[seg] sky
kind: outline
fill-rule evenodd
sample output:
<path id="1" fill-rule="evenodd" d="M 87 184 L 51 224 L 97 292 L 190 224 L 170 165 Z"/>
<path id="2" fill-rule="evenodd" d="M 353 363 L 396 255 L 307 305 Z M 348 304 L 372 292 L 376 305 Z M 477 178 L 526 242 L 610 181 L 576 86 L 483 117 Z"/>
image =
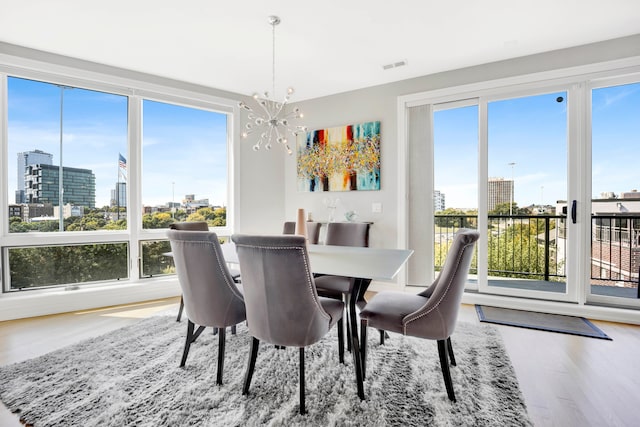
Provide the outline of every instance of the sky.
<path id="1" fill-rule="evenodd" d="M 567 92 L 548 94 L 490 102 L 488 108 L 488 176 L 514 180 L 514 202 L 522 207 L 534 204 L 555 205 L 557 200 L 567 200 Z M 640 169 L 635 166 L 635 155 L 640 144 L 640 84 L 634 84 L 593 90 L 592 186 L 592 198 L 599 198 L 602 192 L 613 192 L 618 195 L 636 189 L 640 190 Z M 436 111 L 434 115 L 435 189 L 445 193 L 446 207 L 461 208 L 477 208 L 478 116 L 477 105 L 453 109 Z"/>
<path id="2" fill-rule="evenodd" d="M 212 205 L 227 205 L 226 118 L 224 114 L 146 100 L 143 104 L 143 204 L 154 206 L 182 200 L 186 194 L 194 194 L 196 199 L 208 198 Z M 490 102 L 488 106 L 489 158 L 489 177 L 514 178 L 514 200 L 520 207 L 534 204 L 555 205 L 557 200 L 567 200 L 567 92 L 547 94 Z M 66 88 L 64 92 L 63 129 L 63 166 L 91 169 L 96 177 L 96 207 L 108 206 L 110 194 L 118 179 L 118 155 L 127 157 L 127 97 L 75 88 Z M 592 196 L 597 199 L 602 192 L 620 193 L 640 188 L 640 169 L 636 165 L 636 147 L 640 147 L 640 83 L 593 90 L 593 129 Z M 472 106 L 434 112 L 435 189 L 445 193 L 446 207 L 477 208 L 478 106 Z M 9 110 L 8 179 L 10 203 L 14 200 L 17 173 L 16 166 L 17 153 L 38 149 L 52 154 L 54 166 L 60 163 L 60 87 L 52 84 L 9 77 Z"/>
<path id="3" fill-rule="evenodd" d="M 194 194 L 196 199 L 208 198 L 211 205 L 227 206 L 227 141 L 226 114 L 146 100 L 143 103 L 143 134 L 142 197 L 144 205 L 155 206 L 181 201 L 186 194 Z M 118 165 L 119 153 L 127 159 L 127 97 L 77 88 L 64 88 L 63 93 L 63 119 L 62 150 L 63 166 L 90 169 L 96 176 L 96 207 L 102 207 L 109 204 L 111 191 L 118 181 Z M 52 164 L 60 165 L 60 114 L 61 88 L 56 85 L 9 77 L 8 90 L 8 138 L 8 181 L 10 202 L 14 202 L 14 195 L 17 188 L 17 153 L 39 149 L 53 155 Z M 131 173 L 132 166 L 127 160 L 127 173 Z"/>

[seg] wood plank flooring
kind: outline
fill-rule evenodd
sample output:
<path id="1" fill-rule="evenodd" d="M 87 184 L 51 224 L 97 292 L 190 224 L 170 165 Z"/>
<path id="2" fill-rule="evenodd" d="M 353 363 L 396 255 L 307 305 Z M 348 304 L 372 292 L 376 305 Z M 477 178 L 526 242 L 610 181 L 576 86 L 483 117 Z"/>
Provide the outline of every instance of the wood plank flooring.
<path id="1" fill-rule="evenodd" d="M 640 401 L 640 370 L 637 365 L 640 358 L 640 326 L 594 321 L 593 323 L 614 339 L 609 341 L 498 325 L 494 325 L 501 333 L 509 356 L 516 372 L 530 415 L 536 426 L 639 426 L 638 405 Z M 158 312 L 169 310 L 176 314 L 179 299 L 171 298 L 151 302 L 20 320 L 0 322 L 0 365 L 6 365 L 35 357 L 87 338 L 99 335 L 135 322 Z M 0 427 L 23 426 L 4 406 L 0 404 Z M 460 321 L 478 323 L 474 307 L 463 304 L 460 314 Z M 452 338 L 455 347 L 455 333 Z"/>

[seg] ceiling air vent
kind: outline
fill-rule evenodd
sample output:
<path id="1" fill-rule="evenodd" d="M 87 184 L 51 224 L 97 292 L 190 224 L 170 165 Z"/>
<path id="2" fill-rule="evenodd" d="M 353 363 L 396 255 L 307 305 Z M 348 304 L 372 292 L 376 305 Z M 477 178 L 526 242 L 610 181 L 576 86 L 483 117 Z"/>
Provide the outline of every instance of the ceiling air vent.
<path id="1" fill-rule="evenodd" d="M 382 66 L 383 70 L 389 70 L 394 68 L 401 67 L 407 65 L 407 61 L 406 60 L 402 60 L 400 61 L 388 64 Z"/>

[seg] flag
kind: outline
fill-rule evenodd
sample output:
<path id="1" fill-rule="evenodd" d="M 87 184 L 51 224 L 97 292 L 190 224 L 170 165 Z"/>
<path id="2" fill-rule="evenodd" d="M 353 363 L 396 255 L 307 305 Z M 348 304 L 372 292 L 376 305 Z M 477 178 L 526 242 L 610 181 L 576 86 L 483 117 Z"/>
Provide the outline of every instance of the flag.
<path id="1" fill-rule="evenodd" d="M 126 171 L 127 167 L 126 166 L 126 159 L 119 152 L 118 171 L 118 179 L 122 178 L 125 182 L 127 180 Z"/>
<path id="2" fill-rule="evenodd" d="M 118 165 L 120 169 L 126 170 L 126 160 L 119 152 L 119 160 Z"/>

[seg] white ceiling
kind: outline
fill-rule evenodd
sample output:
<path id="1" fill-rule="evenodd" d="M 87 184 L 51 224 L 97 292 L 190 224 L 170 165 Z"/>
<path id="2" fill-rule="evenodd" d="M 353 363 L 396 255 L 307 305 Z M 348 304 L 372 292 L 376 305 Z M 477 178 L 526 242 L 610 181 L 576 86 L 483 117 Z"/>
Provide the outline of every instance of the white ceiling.
<path id="1" fill-rule="evenodd" d="M 276 28 L 276 96 L 282 97 L 287 85 L 297 88 L 292 102 L 459 68 L 640 33 L 640 0 L 327 0 L 321 1 L 287 0 L 112 0 L 99 2 L 91 0 L 0 0 L 0 41 L 250 95 L 256 91 L 271 90 L 272 41 L 268 15 L 279 15 L 283 22 Z M 408 66 L 384 71 L 382 65 L 406 59 Z"/>

